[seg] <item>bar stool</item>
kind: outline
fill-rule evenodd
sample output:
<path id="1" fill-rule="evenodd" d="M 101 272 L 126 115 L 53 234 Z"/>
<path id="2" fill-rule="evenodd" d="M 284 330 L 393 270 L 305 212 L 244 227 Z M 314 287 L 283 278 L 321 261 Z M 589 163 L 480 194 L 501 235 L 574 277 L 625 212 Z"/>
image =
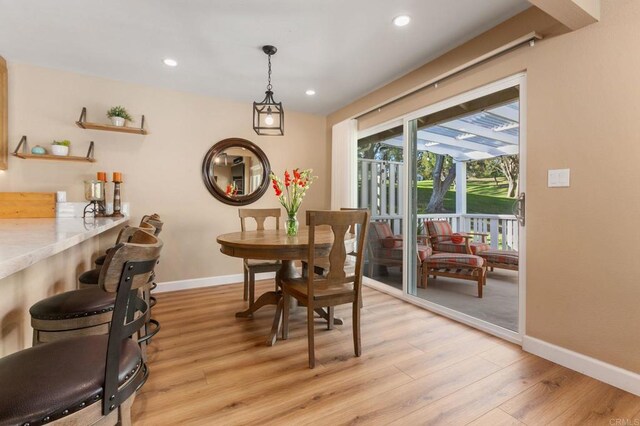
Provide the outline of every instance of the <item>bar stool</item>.
<path id="1" fill-rule="evenodd" d="M 112 269 L 104 269 L 109 264 L 122 259 L 122 246 L 132 246 L 141 248 L 159 242 L 158 238 L 138 228 L 131 236 L 126 243 L 120 243 L 109 251 L 104 265 L 99 274 L 98 283 L 94 288 L 74 290 L 56 295 L 39 301 L 30 308 L 31 322 L 33 329 L 33 345 L 57 341 L 75 336 L 98 335 L 108 334 L 115 307 L 116 299 L 114 294 L 103 290 L 104 285 L 114 273 Z M 138 276 L 135 288 L 139 289 L 149 285 L 148 280 L 152 273 L 153 269 L 145 277 L 146 281 L 141 283 Z M 152 334 L 148 333 L 138 339 L 142 345 L 159 330 L 154 329 Z M 136 253 L 132 249 L 124 252 Z M 149 321 L 148 314 L 145 323 Z M 143 298 L 147 305 L 150 303 Z"/>
<path id="2" fill-rule="evenodd" d="M 118 245 L 107 257 L 100 279 L 100 289 L 114 296 L 115 303 L 112 313 L 113 320 L 108 335 L 98 335 L 74 337 L 34 347 L 0 358 L 0 424 L 16 424 L 29 425 L 54 424 L 81 425 L 98 424 L 102 425 L 131 424 L 130 409 L 137 390 L 146 382 L 148 371 L 139 346 L 129 337 L 142 327 L 148 315 L 149 307 L 138 295 L 138 288 L 146 283 L 159 257 L 163 243 L 154 236 L 145 233 L 145 241 Z"/>
<path id="3" fill-rule="evenodd" d="M 108 248 L 104 254 L 95 259 L 96 268 L 94 268 L 81 274 L 78 280 L 79 282 L 79 288 L 91 288 L 97 284 L 99 273 L 108 253 L 113 247 Z M 116 239 L 116 245 L 122 242 L 126 242 L 137 230 L 142 230 L 157 236 L 156 228 L 147 222 L 141 221 L 140 225 L 137 227 L 126 226 L 121 229 Z"/>
<path id="4" fill-rule="evenodd" d="M 146 215 L 141 219 L 139 227 L 142 228 L 153 228 L 152 232 L 157 236 L 159 235 L 162 229 L 163 223 L 160 219 L 159 215 L 154 214 L 152 215 Z M 101 267 L 106 257 L 106 253 L 96 258 L 94 262 L 97 268 Z M 121 241 L 120 234 L 116 240 L 116 244 Z"/>
<path id="5" fill-rule="evenodd" d="M 157 214 L 143 216 L 139 227 L 126 227 L 121 230 L 116 240 L 116 244 L 128 241 L 137 230 L 142 230 L 152 234 L 158 236 L 162 229 L 163 223 Z M 108 253 L 112 249 L 107 249 L 106 254 L 97 258 L 95 262 L 97 267 L 81 274 L 78 280 L 80 289 L 93 289 L 97 288 L 101 268 Z M 145 326 L 143 332 L 139 337 L 144 340 L 144 344 L 145 348 L 144 353 L 146 356 L 146 346 L 150 341 L 160 330 L 160 322 L 153 318 L 149 318 L 148 322 Z M 149 305 L 151 309 L 156 305 L 156 298 L 151 295 L 151 291 L 156 288 L 155 277 L 155 272 L 152 272 L 148 285 L 141 287 L 141 293 L 142 297 Z M 87 298 L 91 295 L 74 294 L 72 298 Z"/>
<path id="6" fill-rule="evenodd" d="M 94 288 L 97 286 L 101 268 L 106 258 L 108 253 L 113 247 L 107 249 L 105 254 L 98 257 L 95 262 L 97 267 L 81 274 L 78 280 L 79 282 L 79 288 Z M 146 223 L 141 223 L 139 227 L 135 227 L 127 226 L 121 229 L 116 240 L 116 245 L 122 242 L 127 242 L 136 231 L 141 230 L 155 235 L 155 227 Z"/>

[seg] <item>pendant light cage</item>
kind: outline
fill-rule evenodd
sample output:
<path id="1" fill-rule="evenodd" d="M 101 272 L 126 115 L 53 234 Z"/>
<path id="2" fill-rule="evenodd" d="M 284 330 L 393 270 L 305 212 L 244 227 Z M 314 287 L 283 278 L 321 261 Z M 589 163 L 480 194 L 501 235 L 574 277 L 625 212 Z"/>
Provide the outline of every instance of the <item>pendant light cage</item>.
<path id="1" fill-rule="evenodd" d="M 268 82 L 263 101 L 253 103 L 253 127 L 258 135 L 275 136 L 280 136 L 284 135 L 284 110 L 281 103 L 274 100 L 271 81 L 271 56 L 275 54 L 278 50 L 273 46 L 267 45 L 262 48 L 264 53 L 268 55 Z"/>

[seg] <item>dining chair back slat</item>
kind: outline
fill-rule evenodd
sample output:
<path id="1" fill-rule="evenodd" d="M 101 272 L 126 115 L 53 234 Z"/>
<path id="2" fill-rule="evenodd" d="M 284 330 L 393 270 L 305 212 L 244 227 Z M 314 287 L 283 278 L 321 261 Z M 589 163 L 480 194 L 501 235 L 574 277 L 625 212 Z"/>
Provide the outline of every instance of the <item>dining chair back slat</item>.
<path id="1" fill-rule="evenodd" d="M 241 221 L 241 231 L 247 231 L 246 222 L 246 218 L 252 218 L 256 221 L 257 230 L 265 230 L 265 223 L 266 219 L 271 218 L 275 218 L 275 229 L 280 229 L 280 223 L 281 211 L 278 207 L 274 209 L 238 209 L 239 216 Z"/>

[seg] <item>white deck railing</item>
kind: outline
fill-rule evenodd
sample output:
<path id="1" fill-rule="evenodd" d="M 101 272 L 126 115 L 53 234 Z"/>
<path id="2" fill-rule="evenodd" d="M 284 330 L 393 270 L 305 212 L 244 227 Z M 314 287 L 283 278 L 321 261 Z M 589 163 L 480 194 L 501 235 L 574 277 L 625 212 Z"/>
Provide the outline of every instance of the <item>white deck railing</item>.
<path id="1" fill-rule="evenodd" d="M 518 223 L 516 217 L 512 215 L 467 214 L 419 214 L 417 218 L 421 221 L 426 219 L 435 220 L 447 220 L 452 226 L 453 232 L 471 232 L 484 233 L 488 234 L 487 241 L 493 249 L 508 250 L 518 250 Z M 403 217 L 400 215 L 377 215 L 373 214 L 371 220 L 384 221 L 388 221 L 395 234 L 400 234 L 402 229 L 401 225 Z"/>
<path id="2" fill-rule="evenodd" d="M 402 234 L 403 204 L 402 180 L 403 168 L 403 162 L 374 160 L 368 159 L 358 159 L 359 206 L 366 206 L 371 210 L 372 220 L 383 220 L 388 222 L 395 234 Z M 518 224 L 514 215 L 466 214 L 419 214 L 418 219 L 436 219 L 449 221 L 452 225 L 454 232 L 477 232 L 489 234 L 488 241 L 494 249 L 511 250 L 518 250 Z"/>

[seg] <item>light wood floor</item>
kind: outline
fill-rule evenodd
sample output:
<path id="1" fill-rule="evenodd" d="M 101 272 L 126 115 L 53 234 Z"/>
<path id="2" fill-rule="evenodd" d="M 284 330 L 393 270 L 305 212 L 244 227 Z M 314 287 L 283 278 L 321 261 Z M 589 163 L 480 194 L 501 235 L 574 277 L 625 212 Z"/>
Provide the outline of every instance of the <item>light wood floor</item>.
<path id="1" fill-rule="evenodd" d="M 481 425 L 526 424 L 569 424 L 640 425 L 640 398 L 522 351 L 518 347 L 370 289 L 365 289 L 362 316 L 363 357 L 354 358 L 349 307 L 336 310 L 346 323 L 330 331 L 317 319 L 316 350 L 318 365 L 314 370 L 308 369 L 304 307 L 292 314 L 290 338 L 267 348 L 265 341 L 274 313 L 274 307 L 263 308 L 251 319 L 236 319 L 233 313 L 244 308 L 241 284 L 160 294 L 153 315 L 162 323 L 162 330 L 152 343 L 149 354 L 150 378 L 136 398 L 133 408 L 134 425 L 222 425 L 249 424 L 272 425 L 337 424 L 409 425 L 428 424 Z M 274 285 L 261 281 L 256 292 L 260 294 Z"/>

